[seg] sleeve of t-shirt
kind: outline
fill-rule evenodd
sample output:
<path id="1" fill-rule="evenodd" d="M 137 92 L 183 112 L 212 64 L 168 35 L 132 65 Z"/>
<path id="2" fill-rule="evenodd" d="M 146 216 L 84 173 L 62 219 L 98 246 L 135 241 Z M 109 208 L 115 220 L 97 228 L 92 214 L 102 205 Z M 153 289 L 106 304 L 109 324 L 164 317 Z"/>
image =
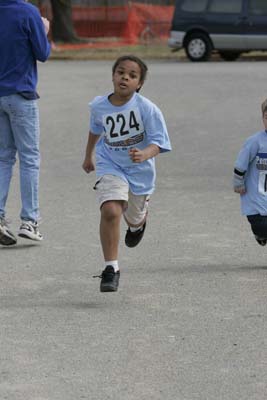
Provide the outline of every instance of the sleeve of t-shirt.
<path id="1" fill-rule="evenodd" d="M 160 109 L 156 105 L 152 103 L 151 104 L 147 103 L 144 110 L 144 125 L 147 137 L 148 144 L 154 144 L 158 146 L 161 152 L 166 152 L 171 150 L 171 145 L 166 124 L 164 117 Z"/>
<path id="2" fill-rule="evenodd" d="M 93 102 L 89 103 L 90 115 L 89 126 L 89 130 L 92 134 L 97 135 L 101 135 L 103 132 L 103 125 L 101 120 L 94 106 L 97 101 L 97 97 Z"/>
<path id="3" fill-rule="evenodd" d="M 239 153 L 237 157 L 237 159 L 235 163 L 235 169 L 236 169 L 241 172 L 246 172 L 248 169 L 249 165 L 253 160 L 256 156 L 258 151 L 258 143 L 255 137 L 251 137 L 246 140 Z"/>
<path id="4" fill-rule="evenodd" d="M 38 9 L 30 4 L 26 4 L 31 7 L 30 8 L 28 20 L 29 39 L 31 43 L 32 50 L 36 60 L 43 62 L 46 61 L 49 56 L 51 48 L 50 44 L 47 37 L 42 19 Z"/>

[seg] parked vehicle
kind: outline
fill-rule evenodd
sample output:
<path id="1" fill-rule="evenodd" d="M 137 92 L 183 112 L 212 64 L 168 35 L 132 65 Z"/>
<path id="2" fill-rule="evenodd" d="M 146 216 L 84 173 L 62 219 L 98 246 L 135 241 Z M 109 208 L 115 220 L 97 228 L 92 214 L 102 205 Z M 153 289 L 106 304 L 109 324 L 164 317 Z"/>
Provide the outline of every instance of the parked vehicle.
<path id="1" fill-rule="evenodd" d="M 174 50 L 178 50 L 184 48 L 188 58 L 192 61 L 205 61 L 209 59 L 213 51 L 217 51 L 224 60 L 231 61 L 237 59 L 241 53 L 256 50 L 267 50 L 267 0 L 176 0 L 170 35 L 168 42 L 169 47 Z"/>

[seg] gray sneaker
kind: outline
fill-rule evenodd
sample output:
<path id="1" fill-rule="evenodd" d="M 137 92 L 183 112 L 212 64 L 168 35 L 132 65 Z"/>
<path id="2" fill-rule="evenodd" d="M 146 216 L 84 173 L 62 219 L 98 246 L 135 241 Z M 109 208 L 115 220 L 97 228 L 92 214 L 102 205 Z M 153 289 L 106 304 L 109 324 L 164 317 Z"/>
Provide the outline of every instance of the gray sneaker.
<path id="1" fill-rule="evenodd" d="M 43 240 L 43 237 L 39 230 L 39 226 L 37 222 L 32 221 L 22 220 L 19 230 L 18 235 L 20 237 L 36 241 L 40 241 Z"/>
<path id="2" fill-rule="evenodd" d="M 0 217 L 0 244 L 4 246 L 11 246 L 16 244 L 17 242 L 17 240 L 15 236 L 10 230 L 8 226 L 9 223 L 8 222 L 4 217 Z"/>

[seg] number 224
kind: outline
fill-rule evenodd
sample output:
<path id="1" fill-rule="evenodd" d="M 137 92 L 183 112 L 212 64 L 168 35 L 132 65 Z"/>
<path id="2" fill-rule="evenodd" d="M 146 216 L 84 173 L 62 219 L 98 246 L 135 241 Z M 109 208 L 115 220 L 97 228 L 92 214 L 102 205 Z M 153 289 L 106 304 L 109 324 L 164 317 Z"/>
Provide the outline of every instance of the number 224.
<path id="1" fill-rule="evenodd" d="M 109 125 L 111 124 L 110 135 L 111 139 L 112 138 L 129 134 L 129 131 L 125 129 L 126 123 L 125 116 L 122 114 L 118 114 L 116 117 L 116 121 L 112 116 L 108 116 L 106 119 L 106 124 Z M 139 130 L 139 125 L 137 121 L 135 116 L 134 111 L 131 111 L 129 115 L 129 127 L 131 128 L 135 128 L 138 132 Z M 119 128 L 119 132 L 115 132 L 116 125 L 120 125 L 117 127 Z"/>

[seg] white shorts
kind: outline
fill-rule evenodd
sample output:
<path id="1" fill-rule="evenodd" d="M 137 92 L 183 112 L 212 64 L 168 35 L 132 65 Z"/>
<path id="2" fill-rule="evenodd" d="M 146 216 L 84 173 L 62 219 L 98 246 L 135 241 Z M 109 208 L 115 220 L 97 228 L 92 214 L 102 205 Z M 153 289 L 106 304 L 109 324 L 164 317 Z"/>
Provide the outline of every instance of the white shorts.
<path id="1" fill-rule="evenodd" d="M 124 216 L 127 222 L 132 226 L 140 226 L 146 218 L 148 207 L 149 195 L 136 195 L 132 193 L 129 189 L 129 185 L 124 180 L 117 176 L 111 175 L 104 175 L 97 181 L 94 187 L 96 191 L 98 200 L 100 207 L 107 201 L 124 201 L 126 205 L 124 212 Z"/>

